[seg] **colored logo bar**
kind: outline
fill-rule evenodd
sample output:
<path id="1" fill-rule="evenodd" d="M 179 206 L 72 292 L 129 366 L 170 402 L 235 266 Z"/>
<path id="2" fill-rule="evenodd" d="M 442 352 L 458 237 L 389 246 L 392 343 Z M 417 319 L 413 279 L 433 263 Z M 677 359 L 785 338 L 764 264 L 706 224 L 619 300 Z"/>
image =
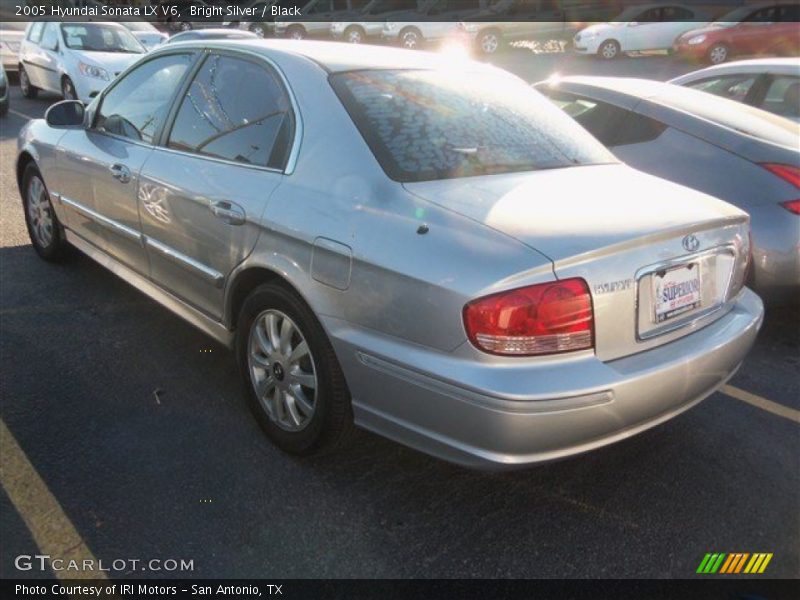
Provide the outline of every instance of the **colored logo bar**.
<path id="1" fill-rule="evenodd" d="M 773 557 L 773 553 L 706 553 L 696 571 L 699 574 L 760 574 L 765 572 L 767 566 Z"/>

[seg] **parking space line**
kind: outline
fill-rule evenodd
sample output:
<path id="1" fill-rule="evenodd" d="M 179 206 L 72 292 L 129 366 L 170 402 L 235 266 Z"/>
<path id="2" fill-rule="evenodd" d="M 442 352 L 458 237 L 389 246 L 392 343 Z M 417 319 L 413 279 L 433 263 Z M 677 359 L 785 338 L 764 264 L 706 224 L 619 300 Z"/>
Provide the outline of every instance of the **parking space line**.
<path id="1" fill-rule="evenodd" d="M 730 385 L 723 385 L 720 389 L 721 392 L 728 396 L 744 402 L 761 409 L 800 424 L 800 411 L 769 400 L 741 389 L 735 387 Z"/>
<path id="2" fill-rule="evenodd" d="M 9 109 L 9 111 L 8 112 L 17 116 L 30 120 L 36 119 L 36 117 L 31 116 L 13 109 Z"/>
<path id="3" fill-rule="evenodd" d="M 55 559 L 63 559 L 65 565 L 74 559 L 80 568 L 76 570 L 66 569 L 53 572 L 60 579 L 107 579 L 106 573 L 97 569 L 98 563 L 82 538 L 21 448 L 4 422 L 0 419 L 0 483 L 29 530 L 41 553 Z M 83 566 L 93 566 L 85 571 Z"/>

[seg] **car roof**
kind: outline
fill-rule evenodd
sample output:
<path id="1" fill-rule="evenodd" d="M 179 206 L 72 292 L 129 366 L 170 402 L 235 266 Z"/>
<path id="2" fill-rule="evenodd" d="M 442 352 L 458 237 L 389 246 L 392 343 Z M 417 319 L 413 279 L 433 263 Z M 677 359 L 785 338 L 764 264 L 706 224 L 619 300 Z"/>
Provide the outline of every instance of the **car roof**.
<path id="1" fill-rule="evenodd" d="M 411 69 L 464 68 L 470 70 L 501 71 L 494 67 L 458 56 L 452 56 L 447 54 L 416 51 L 387 47 L 370 46 L 368 50 L 362 45 L 325 41 L 268 40 L 270 39 L 241 39 L 195 40 L 175 43 L 173 47 L 179 46 L 202 48 L 236 49 L 260 53 L 269 58 L 277 59 L 281 56 L 301 56 L 313 61 L 330 73 L 358 70 L 385 69 Z"/>
<path id="2" fill-rule="evenodd" d="M 790 58 L 765 58 L 736 61 L 709 67 L 688 73 L 670 80 L 670 83 L 681 84 L 707 78 L 716 75 L 754 72 L 761 73 L 795 74 L 800 76 L 800 57 Z"/>

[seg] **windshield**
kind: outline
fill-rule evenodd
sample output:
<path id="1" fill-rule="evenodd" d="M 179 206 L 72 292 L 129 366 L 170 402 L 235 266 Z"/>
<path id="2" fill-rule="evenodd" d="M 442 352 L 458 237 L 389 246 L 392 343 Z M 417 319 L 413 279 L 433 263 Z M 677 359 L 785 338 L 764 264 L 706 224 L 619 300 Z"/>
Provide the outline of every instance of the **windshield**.
<path id="1" fill-rule="evenodd" d="M 715 20 L 712 25 L 716 27 L 731 27 L 746 19 L 753 11 L 753 6 L 748 7 L 746 6 L 734 10 L 727 13 Z"/>
<path id="2" fill-rule="evenodd" d="M 441 70 L 383 70 L 347 72 L 331 75 L 331 84 L 387 175 L 397 181 L 408 182 L 615 162 L 614 157 L 592 136 L 541 95 L 517 78 L 501 73 L 445 71 Z"/>
<path id="3" fill-rule="evenodd" d="M 62 24 L 61 28 L 66 46 L 70 49 L 95 52 L 145 53 L 145 49 L 128 30 L 122 27 L 96 23 L 82 23 L 80 24 Z"/>
<path id="4" fill-rule="evenodd" d="M 126 22 L 121 24 L 131 31 L 138 32 L 145 32 L 149 33 L 158 31 L 152 24 L 145 22 Z"/>

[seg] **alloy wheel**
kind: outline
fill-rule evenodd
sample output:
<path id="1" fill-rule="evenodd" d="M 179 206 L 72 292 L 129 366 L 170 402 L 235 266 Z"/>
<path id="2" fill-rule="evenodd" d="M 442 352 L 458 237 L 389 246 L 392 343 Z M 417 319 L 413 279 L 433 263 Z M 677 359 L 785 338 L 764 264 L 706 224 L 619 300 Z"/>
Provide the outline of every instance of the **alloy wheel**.
<path id="1" fill-rule="evenodd" d="M 27 96 L 30 92 L 30 82 L 27 75 L 25 69 L 20 69 L 19 74 L 19 79 L 21 91 L 24 96 Z"/>
<path id="2" fill-rule="evenodd" d="M 496 34 L 492 33 L 482 35 L 481 42 L 481 47 L 482 51 L 486 54 L 492 54 L 496 52 L 499 46 L 499 40 Z"/>
<path id="3" fill-rule="evenodd" d="M 363 38 L 361 33 L 358 29 L 354 29 L 349 32 L 347 36 L 347 40 L 349 43 L 358 44 L 362 43 Z"/>
<path id="4" fill-rule="evenodd" d="M 709 53 L 709 59 L 712 64 L 720 64 L 726 61 L 728 56 L 728 51 L 726 47 L 722 45 L 717 45 L 712 48 Z"/>
<path id="5" fill-rule="evenodd" d="M 251 27 L 251 31 L 261 38 L 265 38 L 266 36 L 266 29 L 262 26 L 264 25 L 255 25 Z"/>
<path id="6" fill-rule="evenodd" d="M 260 313 L 251 326 L 248 345 L 248 361 L 252 383 L 257 399 L 270 420 L 281 429 L 293 432 L 300 431 L 308 425 L 316 410 L 318 382 L 314 358 L 305 337 L 292 319 L 279 310 L 269 309 Z"/>
<path id="7" fill-rule="evenodd" d="M 413 31 L 410 31 L 403 34 L 402 40 L 402 44 L 404 48 L 411 49 L 416 49 L 419 45 L 419 37 L 417 33 Z"/>
<path id="8" fill-rule="evenodd" d="M 27 212 L 32 232 L 36 240 L 41 247 L 46 248 L 51 244 L 53 237 L 53 229 L 54 225 L 52 209 L 47 191 L 42 181 L 38 176 L 34 176 L 30 180 L 28 187 L 27 202 Z"/>
<path id="9" fill-rule="evenodd" d="M 614 59 L 617 55 L 619 50 L 616 43 L 609 41 L 605 42 L 601 48 L 601 54 L 604 59 Z"/>

